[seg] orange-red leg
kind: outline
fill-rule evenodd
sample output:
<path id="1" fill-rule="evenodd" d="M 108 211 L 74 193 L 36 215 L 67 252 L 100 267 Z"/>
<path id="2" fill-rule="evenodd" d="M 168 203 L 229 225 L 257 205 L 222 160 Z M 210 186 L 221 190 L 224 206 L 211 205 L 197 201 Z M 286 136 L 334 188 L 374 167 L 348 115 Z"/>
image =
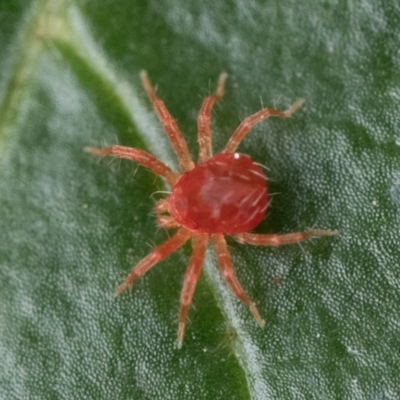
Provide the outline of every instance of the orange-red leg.
<path id="1" fill-rule="evenodd" d="M 199 158 L 199 163 L 203 162 L 207 160 L 212 157 L 212 149 L 211 122 L 211 113 L 214 103 L 222 98 L 224 94 L 224 90 L 225 82 L 228 74 L 224 72 L 220 74 L 218 81 L 217 89 L 215 94 L 207 97 L 204 100 L 201 108 L 199 112 L 197 121 L 198 125 Z"/>
<path id="2" fill-rule="evenodd" d="M 192 243 L 193 251 L 185 275 L 180 300 L 180 306 L 178 333 L 178 348 L 181 348 L 185 329 L 185 323 L 189 306 L 190 306 L 197 282 L 200 275 L 205 255 L 209 234 L 197 234 L 192 236 Z"/>
<path id="3" fill-rule="evenodd" d="M 110 155 L 116 157 L 129 159 L 135 161 L 139 164 L 151 170 L 155 174 L 164 178 L 171 187 L 175 184 L 178 179 L 179 179 L 180 175 L 173 171 L 166 165 L 153 156 L 140 149 L 132 148 L 116 145 L 111 147 L 105 148 L 94 148 L 88 147 L 84 149 L 89 152 L 98 156 L 106 156 Z"/>
<path id="4" fill-rule="evenodd" d="M 337 234 L 337 231 L 323 230 L 308 230 L 310 231 L 292 233 L 280 235 L 276 234 L 260 234 L 244 233 L 231 236 L 237 241 L 241 243 L 245 243 L 254 245 L 273 246 L 279 246 L 281 245 L 297 243 L 312 237 L 332 236 Z"/>
<path id="5" fill-rule="evenodd" d="M 186 143 L 175 121 L 167 109 L 163 101 L 157 97 L 148 77 L 146 71 L 142 71 L 140 75 L 144 88 L 148 96 L 151 101 L 161 123 L 170 140 L 173 148 L 179 160 L 181 171 L 187 171 L 193 169 L 195 165 L 192 160 Z"/>
<path id="6" fill-rule="evenodd" d="M 258 324 L 262 327 L 266 324 L 261 317 L 255 305 L 245 293 L 235 275 L 232 263 L 230 258 L 230 254 L 228 250 L 226 242 L 223 234 L 213 234 L 212 237 L 212 241 L 215 248 L 216 253 L 220 270 L 221 276 L 226 280 L 232 291 L 241 301 L 248 305 L 252 313 Z"/>
<path id="7" fill-rule="evenodd" d="M 283 118 L 287 118 L 303 104 L 304 100 L 297 100 L 289 109 L 285 111 L 281 111 L 274 109 L 270 109 L 266 108 L 262 109 L 254 114 L 244 119 L 232 135 L 224 149 L 223 148 L 222 153 L 233 153 L 237 148 L 241 142 L 251 129 L 255 125 L 260 122 L 272 116 L 275 116 Z"/>
<path id="8" fill-rule="evenodd" d="M 131 272 L 126 279 L 117 289 L 115 294 L 116 296 L 123 292 L 127 288 L 140 276 L 143 275 L 152 267 L 157 263 L 164 259 L 181 247 L 191 236 L 190 232 L 183 228 L 180 228 L 173 237 L 168 240 L 164 243 L 153 250 L 149 255 L 144 258 L 133 268 Z"/>

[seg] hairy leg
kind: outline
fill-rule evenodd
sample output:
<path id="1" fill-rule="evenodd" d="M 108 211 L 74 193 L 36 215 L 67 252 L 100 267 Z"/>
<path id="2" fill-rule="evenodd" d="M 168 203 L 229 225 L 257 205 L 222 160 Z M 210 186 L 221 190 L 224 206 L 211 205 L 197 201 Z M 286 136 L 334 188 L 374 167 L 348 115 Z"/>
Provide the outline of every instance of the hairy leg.
<path id="1" fill-rule="evenodd" d="M 186 142 L 181 133 L 175 121 L 167 109 L 163 101 L 157 97 L 148 77 L 146 71 L 142 71 L 140 75 L 144 88 L 153 105 L 154 109 L 157 114 L 162 125 L 169 138 L 173 148 L 178 157 L 180 168 L 182 172 L 190 170 L 195 166 L 191 158 Z"/>
<path id="2" fill-rule="evenodd" d="M 85 150 L 95 155 L 100 156 L 106 156 L 110 155 L 116 157 L 129 159 L 135 161 L 139 164 L 151 170 L 155 174 L 164 178 L 171 187 L 176 183 L 180 176 L 179 174 L 171 170 L 170 168 L 153 156 L 144 151 L 140 149 L 132 148 L 117 145 L 112 147 L 104 148 L 95 148 L 89 147 L 85 148 Z"/>
<path id="3" fill-rule="evenodd" d="M 209 236 L 208 234 L 198 234 L 192 236 L 192 243 L 193 251 L 185 275 L 180 300 L 179 326 L 178 329 L 178 348 L 181 348 L 185 329 L 185 323 L 189 306 L 190 306 L 196 285 L 201 272 L 202 265 L 204 261 L 205 253 Z"/>
<path id="4" fill-rule="evenodd" d="M 303 104 L 304 100 L 297 100 L 289 109 L 285 111 L 281 111 L 274 109 L 270 109 L 266 108 L 262 109 L 254 114 L 244 119 L 232 135 L 224 149 L 223 148 L 222 153 L 233 153 L 237 148 L 241 142 L 251 129 L 255 125 L 264 120 L 272 116 L 275 116 L 283 118 L 287 118 Z"/>
<path id="5" fill-rule="evenodd" d="M 180 228 L 173 237 L 168 240 L 161 245 L 157 247 L 148 255 L 144 258 L 133 268 L 131 272 L 126 279 L 117 289 L 115 294 L 116 296 L 120 294 L 134 282 L 139 276 L 143 275 L 152 267 L 157 263 L 164 259 L 181 247 L 191 236 L 190 232 L 184 228 Z"/>
<path id="6" fill-rule="evenodd" d="M 214 103 L 222 98 L 224 94 L 224 90 L 225 82 L 228 74 L 224 72 L 220 74 L 218 81 L 217 89 L 215 94 L 207 97 L 203 101 L 203 103 L 198 116 L 198 131 L 199 153 L 199 163 L 203 162 L 207 160 L 212 157 L 212 149 L 211 122 L 211 113 Z"/>
<path id="7" fill-rule="evenodd" d="M 245 293 L 235 275 L 229 252 L 223 234 L 212 234 L 212 241 L 215 248 L 216 253 L 219 265 L 221 276 L 226 280 L 232 291 L 239 299 L 249 306 L 250 310 L 252 313 L 258 324 L 262 327 L 266 324 L 261 317 L 255 305 Z"/>
<path id="8" fill-rule="evenodd" d="M 245 243 L 254 245 L 273 246 L 278 246 L 288 244 L 298 243 L 309 238 L 313 237 L 332 236 L 337 234 L 337 231 L 325 230 L 318 230 L 316 229 L 303 232 L 299 232 L 279 235 L 277 234 L 257 234 L 247 233 L 232 235 L 235 240 L 241 243 Z"/>

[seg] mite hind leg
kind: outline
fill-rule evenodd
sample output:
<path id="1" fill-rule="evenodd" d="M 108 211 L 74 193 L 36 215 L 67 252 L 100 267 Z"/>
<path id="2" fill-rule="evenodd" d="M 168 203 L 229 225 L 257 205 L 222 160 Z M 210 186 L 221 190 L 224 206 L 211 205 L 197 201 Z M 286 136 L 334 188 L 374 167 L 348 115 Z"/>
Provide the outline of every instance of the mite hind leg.
<path id="1" fill-rule="evenodd" d="M 195 288 L 200 275 L 205 256 L 206 249 L 208 241 L 208 234 L 197 234 L 193 236 L 192 241 L 193 251 L 185 275 L 180 300 L 179 326 L 178 327 L 178 348 L 181 348 L 183 340 L 186 319 L 188 310 L 191 303 Z"/>
<path id="2" fill-rule="evenodd" d="M 241 243 L 245 243 L 253 245 L 272 246 L 279 246 L 283 245 L 288 244 L 298 243 L 312 237 L 318 237 L 338 235 L 336 231 L 315 229 L 310 231 L 292 233 L 279 235 L 280 234 L 255 234 L 249 233 L 237 234 L 232 236 L 235 240 Z"/>
<path id="3" fill-rule="evenodd" d="M 223 234 L 212 234 L 212 240 L 216 253 L 218 261 L 220 271 L 221 275 L 226 281 L 230 287 L 233 293 L 243 302 L 248 305 L 255 319 L 260 326 L 264 328 L 265 322 L 261 317 L 254 303 L 245 293 L 235 275 L 228 248 Z"/>

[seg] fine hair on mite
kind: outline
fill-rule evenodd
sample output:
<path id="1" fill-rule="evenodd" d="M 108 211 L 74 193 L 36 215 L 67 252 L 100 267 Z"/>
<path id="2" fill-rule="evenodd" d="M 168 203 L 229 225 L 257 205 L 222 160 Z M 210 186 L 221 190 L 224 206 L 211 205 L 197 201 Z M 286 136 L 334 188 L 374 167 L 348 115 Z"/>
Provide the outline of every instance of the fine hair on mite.
<path id="1" fill-rule="evenodd" d="M 309 238 L 335 235 L 337 231 L 314 229 L 306 231 L 286 234 L 255 234 L 250 232 L 264 219 L 268 203 L 266 179 L 260 167 L 248 156 L 235 151 L 253 126 L 270 117 L 287 118 L 302 105 L 303 100 L 298 100 L 285 111 L 269 108 L 264 108 L 244 119 L 232 134 L 225 147 L 217 154 L 213 156 L 211 129 L 211 113 L 214 103 L 223 97 L 227 73 L 220 73 L 216 92 L 204 99 L 197 118 L 199 151 L 197 164 L 193 161 L 185 141 L 175 121 L 168 111 L 163 101 L 158 98 L 146 72 L 142 71 L 140 75 L 145 90 L 178 158 L 180 171 L 176 172 L 161 161 L 143 150 L 116 145 L 104 148 L 86 148 L 85 150 L 97 156 L 111 156 L 129 159 L 149 169 L 156 175 L 162 177 L 171 189 L 170 195 L 156 203 L 155 208 L 157 223 L 160 227 L 176 229 L 172 237 L 154 249 L 134 266 L 124 282 L 116 289 L 116 295 L 120 294 L 138 278 L 143 275 L 151 268 L 177 250 L 190 239 L 192 243 L 192 252 L 184 278 L 180 301 L 177 346 L 182 347 L 187 314 L 203 264 L 208 243 L 214 247 L 221 275 L 236 296 L 248 306 L 258 324 L 263 327 L 265 323 L 253 302 L 247 295 L 236 277 L 224 235 L 228 235 L 240 243 L 264 246 L 277 246 L 301 242 Z"/>

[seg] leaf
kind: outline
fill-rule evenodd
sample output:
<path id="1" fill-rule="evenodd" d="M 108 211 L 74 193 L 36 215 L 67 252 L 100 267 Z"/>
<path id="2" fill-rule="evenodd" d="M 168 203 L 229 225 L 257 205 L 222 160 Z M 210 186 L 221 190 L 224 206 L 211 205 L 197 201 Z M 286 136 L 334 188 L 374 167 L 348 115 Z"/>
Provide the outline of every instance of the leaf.
<path id="1" fill-rule="evenodd" d="M 345 398 L 399 398 L 400 303 L 399 232 L 400 187 L 398 30 L 400 15 L 399 6 L 382 2 L 255 1 L 189 2 L 177 1 L 155 2 L 128 1 L 60 2 L 2 2 L 0 9 L 0 268 L 0 398 L 186 399 Z M 142 89 L 138 75 L 145 68 L 184 134 L 194 157 L 197 151 L 196 118 L 203 97 L 214 90 L 218 74 L 225 69 L 229 74 L 225 96 L 213 113 L 214 150 L 221 149 L 240 120 L 261 108 L 259 103 L 284 109 L 300 97 L 307 102 L 290 120 L 271 119 L 255 127 L 239 149 L 267 168 L 272 203 L 265 221 L 257 228 L 258 232 L 292 232 L 310 228 L 337 229 L 340 236 L 304 242 L 299 246 L 268 248 L 229 244 L 238 278 L 268 323 L 263 330 L 256 325 L 248 309 L 233 296 L 219 276 L 214 256 L 210 250 L 194 298 L 182 350 L 175 349 L 180 287 L 191 250 L 189 244 L 152 269 L 128 292 L 114 300 L 113 292 L 132 266 L 169 235 L 156 227 L 152 206 L 166 188 L 162 181 L 128 161 L 97 160 L 83 151 L 86 146 L 120 143 L 145 149 L 176 168 L 174 155 Z"/>

